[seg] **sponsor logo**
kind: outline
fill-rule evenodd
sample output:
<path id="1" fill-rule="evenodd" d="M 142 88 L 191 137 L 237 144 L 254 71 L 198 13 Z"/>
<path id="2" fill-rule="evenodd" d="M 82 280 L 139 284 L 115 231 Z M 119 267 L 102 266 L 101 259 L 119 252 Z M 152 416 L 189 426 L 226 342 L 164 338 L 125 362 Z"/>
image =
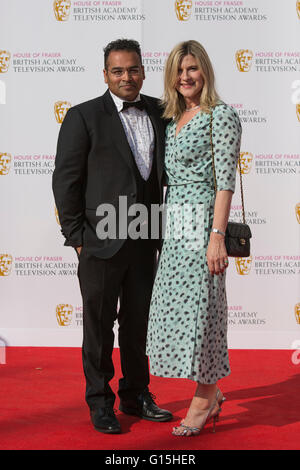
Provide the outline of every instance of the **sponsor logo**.
<path id="1" fill-rule="evenodd" d="M 9 276 L 11 272 L 12 266 L 12 256 L 8 254 L 0 254 L 0 276 Z"/>
<path id="2" fill-rule="evenodd" d="M 237 327 L 237 329 L 241 329 L 243 327 L 254 327 L 259 326 L 266 325 L 267 322 L 265 318 L 261 317 L 258 311 L 246 311 L 242 305 L 228 305 L 228 325 L 232 328 Z"/>
<path id="3" fill-rule="evenodd" d="M 238 165 L 238 171 L 242 170 L 241 171 L 242 174 L 249 174 L 251 170 L 253 158 L 253 154 L 248 152 L 241 152 L 239 157 L 240 165 Z"/>
<path id="4" fill-rule="evenodd" d="M 20 176 L 52 176 L 54 170 L 55 162 L 55 155 L 39 154 L 30 154 L 28 155 L 15 155 L 13 158 L 13 170 L 15 175 Z"/>
<path id="5" fill-rule="evenodd" d="M 255 173 L 262 176 L 287 175 L 293 175 L 298 176 L 300 173 L 300 154 L 256 154 L 254 158 L 255 162 Z"/>
<path id="6" fill-rule="evenodd" d="M 252 260 L 252 256 L 250 255 L 249 257 L 245 258 L 241 258 L 239 257 L 235 258 L 235 262 L 237 273 L 240 275 L 249 275 L 249 274 L 251 270 Z"/>
<path id="7" fill-rule="evenodd" d="M 14 268 L 15 275 L 21 277 L 72 277 L 77 275 L 78 262 L 67 260 L 60 256 L 15 256 L 14 259 L 15 263 Z M 75 252 L 73 256 L 75 257 Z"/>
<path id="8" fill-rule="evenodd" d="M 149 50 L 142 53 L 143 65 L 146 73 L 155 73 L 160 72 L 160 73 L 164 71 L 166 61 L 169 54 L 169 52 L 165 51 L 153 51 Z"/>
<path id="9" fill-rule="evenodd" d="M 245 211 L 245 214 L 246 222 L 251 225 L 264 225 L 268 222 L 267 221 L 266 217 L 260 215 L 258 211 L 254 210 L 255 211 Z M 230 211 L 230 219 L 234 222 L 241 222 L 242 218 L 242 205 L 232 205 Z"/>
<path id="10" fill-rule="evenodd" d="M 11 164 L 11 155 L 8 153 L 0 153 L 0 175 L 6 175 L 9 173 Z"/>
<path id="11" fill-rule="evenodd" d="M 230 105 L 235 108 L 239 116 L 240 120 L 242 124 L 266 124 L 268 119 L 266 115 L 262 114 L 260 110 L 257 108 L 248 108 L 242 103 L 234 103 Z"/>
<path id="12" fill-rule="evenodd" d="M 268 50 L 266 51 L 258 51 L 254 52 L 248 49 L 240 49 L 235 54 L 235 58 L 238 71 L 243 72 L 249 72 L 251 68 L 256 72 L 268 73 L 273 72 L 300 72 L 300 51 L 279 51 L 281 50 L 273 51 Z"/>
<path id="13" fill-rule="evenodd" d="M 294 308 L 294 311 L 297 323 L 300 325 L 300 303 L 297 303 Z"/>
<path id="14" fill-rule="evenodd" d="M 5 73 L 7 72 L 9 68 L 10 60 L 11 55 L 9 51 L 4 50 L 0 50 L 0 73 Z"/>
<path id="15" fill-rule="evenodd" d="M 78 264 L 77 258 L 74 251 L 70 259 L 59 256 L 37 256 L 39 255 L 31 256 L 14 256 L 14 258 L 8 254 L 0 254 L 0 276 L 9 276 L 13 270 L 14 276 L 26 278 L 33 277 L 64 277 L 73 278 L 77 276 Z"/>
<path id="16" fill-rule="evenodd" d="M 56 221 L 58 224 L 59 226 L 60 224 L 60 223 L 58 211 L 56 207 L 55 208 L 55 215 Z"/>
<path id="17" fill-rule="evenodd" d="M 73 312 L 73 306 L 69 304 L 60 304 L 56 306 L 56 316 L 59 326 L 68 326 L 71 324 Z"/>
<path id="18" fill-rule="evenodd" d="M 15 73 L 70 73 L 85 72 L 86 68 L 80 63 L 80 59 L 78 57 L 64 56 L 63 52 L 53 51 L 19 51 L 12 54 L 12 68 Z"/>
<path id="19" fill-rule="evenodd" d="M 257 6 L 253 4 L 253 0 L 242 0 L 238 1 L 220 0 L 196 0 L 192 1 L 182 0 L 178 0 L 174 2 L 177 19 L 180 21 L 185 21 L 189 20 L 192 14 L 195 20 L 203 22 L 229 22 L 234 23 L 239 22 L 243 23 L 248 22 L 257 22 L 266 21 L 268 18 L 266 13 L 262 11 L 261 1 Z M 193 4 L 194 6 L 193 13 L 192 10 Z"/>
<path id="20" fill-rule="evenodd" d="M 68 110 L 71 108 L 71 103 L 70 103 L 67 101 L 56 101 L 54 105 L 54 112 L 56 121 L 60 124 L 62 123 Z"/>
<path id="21" fill-rule="evenodd" d="M 300 0 L 297 0 L 296 3 L 296 8 L 299 19 L 300 19 Z"/>
<path id="22" fill-rule="evenodd" d="M 277 254 L 267 255 L 257 255 L 254 257 L 254 261 L 252 269 L 257 276 L 299 276 L 300 272 L 300 255 L 287 255 Z"/>
<path id="23" fill-rule="evenodd" d="M 175 10 L 177 18 L 180 21 L 185 21 L 189 20 L 191 16 L 193 3 L 192 0 L 176 0 L 175 3 Z"/>
<path id="24" fill-rule="evenodd" d="M 71 2 L 70 0 L 54 0 L 53 5 L 54 14 L 57 21 L 64 22 L 68 20 L 70 14 Z"/>
<path id="25" fill-rule="evenodd" d="M 297 220 L 300 225 L 300 203 L 297 203 L 295 207 L 295 211 Z"/>
<path id="26" fill-rule="evenodd" d="M 251 50 L 247 49 L 241 49 L 236 52 L 235 56 L 236 62 L 237 67 L 240 72 L 249 72 L 251 68 L 252 63 L 253 53 Z"/>
<path id="27" fill-rule="evenodd" d="M 266 21 L 268 18 L 266 14 L 261 10 L 261 1 L 257 6 L 253 5 L 253 0 L 234 1 L 222 0 L 214 0 L 216 1 L 209 0 L 203 1 L 199 0 L 195 0 L 195 18 L 197 21 L 220 22 L 230 22 L 234 23 L 239 22 L 245 23 L 246 22 L 251 22 Z"/>
<path id="28" fill-rule="evenodd" d="M 56 318 L 59 326 L 62 327 L 70 326 L 75 327 L 82 327 L 83 323 L 83 317 L 82 310 L 83 312 L 82 306 L 73 305 L 67 304 L 60 304 L 56 306 Z"/>
<path id="29" fill-rule="evenodd" d="M 72 21 L 77 22 L 107 22 L 118 21 L 122 22 L 135 21 L 142 21 L 146 20 L 141 3 L 136 0 L 85 0 L 73 1 L 71 6 L 71 0 L 54 0 L 53 7 L 55 17 L 57 21 L 65 22 L 72 18 Z"/>

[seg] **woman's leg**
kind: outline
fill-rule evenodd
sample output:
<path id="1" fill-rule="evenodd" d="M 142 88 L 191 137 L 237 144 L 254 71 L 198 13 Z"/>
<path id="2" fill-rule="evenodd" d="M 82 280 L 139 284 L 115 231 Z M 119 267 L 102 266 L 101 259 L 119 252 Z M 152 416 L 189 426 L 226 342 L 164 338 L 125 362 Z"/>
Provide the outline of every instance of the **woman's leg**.
<path id="1" fill-rule="evenodd" d="M 195 393 L 186 416 L 180 423 L 188 427 L 202 429 L 205 423 L 208 416 L 208 411 L 212 406 L 216 398 L 218 389 L 217 384 L 202 384 L 198 383 L 196 389 Z M 189 436 L 193 433 L 182 426 L 173 428 L 173 434 L 178 435 L 185 435 Z M 218 413 L 222 397 L 221 391 L 220 393 L 218 399 L 213 408 L 209 414 L 209 416 L 213 416 Z"/>

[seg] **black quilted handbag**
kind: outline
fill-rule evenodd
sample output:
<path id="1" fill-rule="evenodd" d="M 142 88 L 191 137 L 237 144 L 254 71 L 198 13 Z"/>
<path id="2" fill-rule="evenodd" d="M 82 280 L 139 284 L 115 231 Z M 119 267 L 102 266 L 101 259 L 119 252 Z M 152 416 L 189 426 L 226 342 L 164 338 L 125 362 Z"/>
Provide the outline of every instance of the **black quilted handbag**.
<path id="1" fill-rule="evenodd" d="M 250 228 L 247 224 L 243 223 L 233 222 L 228 222 L 227 228 L 225 234 L 225 243 L 226 249 L 228 256 L 235 257 L 246 257 L 250 256 L 250 239 L 252 235 Z"/>

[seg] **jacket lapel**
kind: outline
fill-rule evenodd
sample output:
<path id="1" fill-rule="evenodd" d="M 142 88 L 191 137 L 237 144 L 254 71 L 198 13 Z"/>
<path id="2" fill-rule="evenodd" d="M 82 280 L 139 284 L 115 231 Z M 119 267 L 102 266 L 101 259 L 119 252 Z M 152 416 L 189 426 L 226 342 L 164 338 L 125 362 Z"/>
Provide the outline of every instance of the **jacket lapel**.
<path id="1" fill-rule="evenodd" d="M 164 147 L 165 131 L 162 119 L 157 109 L 152 105 L 150 100 L 145 95 L 141 95 L 147 106 L 147 111 L 153 126 L 155 134 L 155 156 L 157 164 L 157 171 L 159 180 L 160 182 L 162 177 L 163 171 L 163 167 L 164 161 L 163 163 Z"/>
<path id="2" fill-rule="evenodd" d="M 103 96 L 104 106 L 111 119 L 111 128 L 113 132 L 113 140 L 116 147 L 127 163 L 132 170 L 135 171 L 135 164 L 131 149 L 128 142 L 119 114 L 108 90 Z M 144 95 L 140 95 L 145 102 L 147 107 L 147 111 L 153 126 L 155 134 L 155 156 L 157 164 L 157 171 L 159 180 L 160 182 L 163 174 L 163 164 L 165 129 L 158 110 L 154 107 L 149 99 Z"/>

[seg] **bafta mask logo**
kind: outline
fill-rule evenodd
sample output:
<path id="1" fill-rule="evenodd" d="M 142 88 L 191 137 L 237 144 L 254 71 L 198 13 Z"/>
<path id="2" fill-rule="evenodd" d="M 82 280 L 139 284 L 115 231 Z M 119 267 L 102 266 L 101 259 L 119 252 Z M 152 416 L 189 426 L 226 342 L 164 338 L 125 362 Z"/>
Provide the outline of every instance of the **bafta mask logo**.
<path id="1" fill-rule="evenodd" d="M 295 306 L 294 310 L 297 323 L 300 325 L 300 303 L 297 303 Z"/>
<path id="2" fill-rule="evenodd" d="M 235 55 L 237 67 L 240 72 L 248 72 L 250 69 L 252 64 L 253 52 L 247 49 L 246 50 L 242 49 L 237 51 Z"/>
<path id="3" fill-rule="evenodd" d="M 54 12 L 56 20 L 59 21 L 63 22 L 68 20 L 70 12 L 71 5 L 71 1 L 69 0 L 54 0 L 53 5 Z"/>
<path id="4" fill-rule="evenodd" d="M 238 165 L 238 170 L 241 170 L 241 173 L 244 174 L 249 174 L 251 170 L 253 157 L 253 154 L 248 152 L 242 152 L 241 151 L 239 161 L 240 159 L 240 165 Z"/>
<path id="5" fill-rule="evenodd" d="M 300 20 L 300 0 L 298 0 L 296 1 L 296 5 L 297 13 Z"/>
<path id="6" fill-rule="evenodd" d="M 189 20 L 192 12 L 192 7 L 193 3 L 192 0 L 176 0 L 175 3 L 175 9 L 178 21 L 185 21 Z"/>
<path id="7" fill-rule="evenodd" d="M 295 207 L 296 217 L 299 224 L 300 224 L 300 203 L 297 203 Z"/>
<path id="8" fill-rule="evenodd" d="M 66 101 L 57 101 L 54 105 L 54 110 L 56 121 L 60 124 L 62 123 L 68 110 L 71 108 L 71 103 L 70 103 Z"/>
<path id="9" fill-rule="evenodd" d="M 300 123 L 300 104 L 297 104 L 296 107 L 296 113 L 299 121 Z"/>
<path id="10" fill-rule="evenodd" d="M 12 256 L 8 254 L 0 254 L 0 276 L 6 276 L 10 275 L 12 267 Z"/>
<path id="11" fill-rule="evenodd" d="M 9 68 L 11 53 L 5 50 L 0 50 L 0 73 L 6 73 L 8 70 Z"/>
<path id="12" fill-rule="evenodd" d="M 235 258 L 235 262 L 237 271 L 239 275 L 247 275 L 250 273 L 252 261 L 252 256 L 250 255 L 249 257 L 245 258 L 238 258 L 240 257 Z"/>
<path id="13" fill-rule="evenodd" d="M 59 326 L 69 326 L 71 323 L 73 311 L 73 306 L 68 304 L 58 304 L 56 308 L 56 316 Z"/>
<path id="14" fill-rule="evenodd" d="M 11 164 L 11 155 L 7 153 L 0 153 L 0 175 L 6 175 L 9 173 Z"/>
<path id="15" fill-rule="evenodd" d="M 55 214 L 56 220 L 58 224 L 58 225 L 62 225 L 60 223 L 58 211 L 56 207 L 55 208 Z"/>

